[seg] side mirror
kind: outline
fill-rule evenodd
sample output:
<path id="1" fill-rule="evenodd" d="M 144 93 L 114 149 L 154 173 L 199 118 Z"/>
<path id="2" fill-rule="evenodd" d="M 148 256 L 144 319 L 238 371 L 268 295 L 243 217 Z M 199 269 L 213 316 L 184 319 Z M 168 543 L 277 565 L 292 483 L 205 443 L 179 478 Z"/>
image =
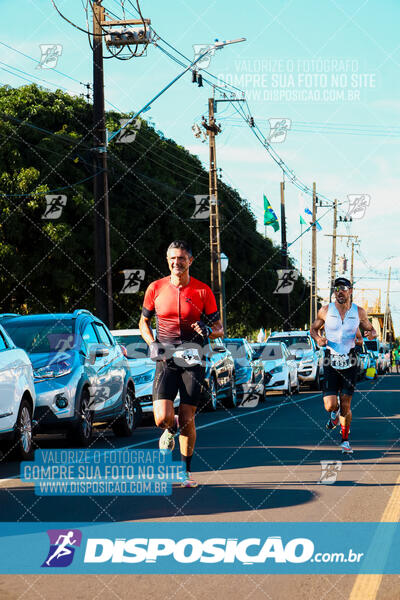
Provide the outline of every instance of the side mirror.
<path id="1" fill-rule="evenodd" d="M 90 350 L 89 359 L 90 357 L 90 364 L 94 364 L 97 358 L 101 358 L 109 355 L 109 351 L 106 347 L 102 347 L 98 346 Z"/>

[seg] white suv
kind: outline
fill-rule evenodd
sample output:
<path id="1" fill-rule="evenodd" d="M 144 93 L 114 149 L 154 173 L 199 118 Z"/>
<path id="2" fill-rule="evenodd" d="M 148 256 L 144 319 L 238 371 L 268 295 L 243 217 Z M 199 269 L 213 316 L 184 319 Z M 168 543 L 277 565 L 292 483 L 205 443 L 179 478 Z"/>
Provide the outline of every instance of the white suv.
<path id="1" fill-rule="evenodd" d="M 286 344 L 290 353 L 295 355 L 296 359 L 299 381 L 304 384 L 308 384 L 314 389 L 319 390 L 321 387 L 321 380 L 323 376 L 323 360 L 324 358 L 323 351 L 317 347 L 314 341 L 311 337 L 309 331 L 296 330 L 298 331 L 280 332 L 271 332 L 267 342 L 282 342 Z"/>
<path id="2" fill-rule="evenodd" d="M 23 460 L 30 459 L 33 453 L 32 430 L 32 421 L 35 405 L 35 392 L 33 378 L 33 368 L 28 356 L 24 350 L 17 348 L 4 329 L 0 325 L 0 444 L 4 457 L 15 456 Z"/>

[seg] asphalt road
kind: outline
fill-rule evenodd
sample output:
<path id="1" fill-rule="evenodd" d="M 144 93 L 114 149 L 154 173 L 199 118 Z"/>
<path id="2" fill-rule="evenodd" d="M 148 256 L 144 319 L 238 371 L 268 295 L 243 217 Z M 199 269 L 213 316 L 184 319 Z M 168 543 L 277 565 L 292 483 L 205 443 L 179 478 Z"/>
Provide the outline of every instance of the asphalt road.
<path id="1" fill-rule="evenodd" d="M 17 463 L 2 464 L 0 486 L 0 520 L 5 521 L 158 521 L 232 521 L 251 522 L 292 521 L 298 522 L 319 521 L 325 522 L 380 521 L 399 481 L 400 467 L 399 443 L 400 435 L 400 375 L 388 375 L 373 382 L 365 381 L 360 383 L 353 399 L 353 419 L 351 439 L 355 454 L 343 457 L 340 450 L 339 428 L 330 433 L 325 430 L 326 416 L 319 393 L 305 391 L 289 400 L 281 396 L 273 396 L 255 408 L 220 409 L 215 413 L 200 414 L 197 418 L 198 440 L 192 467 L 200 486 L 194 490 L 175 487 L 171 497 L 141 497 L 53 498 L 36 496 L 31 486 L 23 483 L 16 477 L 19 467 Z M 29 597 L 43 600 L 71 598 L 98 599 L 113 597 L 123 599 L 137 596 L 168 599 L 201 598 L 217 592 L 220 598 L 319 600 L 325 598 L 396 600 L 400 598 L 400 579 L 396 576 L 386 576 L 371 583 L 375 595 L 359 595 L 355 576 L 208 575 L 110 576 L 40 576 L 4 576 L 0 578 L 0 598 L 8 600 L 22 597 L 21 593 L 29 587 Z M 157 447 L 158 430 L 151 426 L 139 428 L 127 444 L 104 432 L 97 438 L 94 447 Z M 334 485 L 320 485 L 322 460 L 340 460 L 342 465 Z M 42 438 L 38 441 L 42 447 L 67 448 L 63 438 Z M 180 455 L 176 448 L 176 461 Z"/>

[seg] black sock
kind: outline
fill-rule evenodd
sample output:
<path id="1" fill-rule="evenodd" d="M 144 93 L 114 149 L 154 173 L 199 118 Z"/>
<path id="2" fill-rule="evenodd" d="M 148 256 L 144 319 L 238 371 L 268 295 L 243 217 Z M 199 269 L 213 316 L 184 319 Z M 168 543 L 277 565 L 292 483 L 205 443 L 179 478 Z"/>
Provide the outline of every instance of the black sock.
<path id="1" fill-rule="evenodd" d="M 191 465 L 192 455 L 188 456 L 185 456 L 181 454 L 181 458 L 182 462 L 184 462 L 186 466 L 186 471 L 191 471 Z"/>

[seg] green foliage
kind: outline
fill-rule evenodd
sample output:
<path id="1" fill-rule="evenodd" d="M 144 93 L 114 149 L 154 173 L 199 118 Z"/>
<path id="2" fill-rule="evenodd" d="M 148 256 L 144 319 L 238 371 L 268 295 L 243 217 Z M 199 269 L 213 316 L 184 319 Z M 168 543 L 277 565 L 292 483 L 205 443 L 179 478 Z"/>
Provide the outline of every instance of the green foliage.
<path id="1" fill-rule="evenodd" d="M 61 91 L 49 92 L 32 85 L 15 89 L 0 87 L 0 274 L 2 293 L 1 312 L 29 312 L 70 311 L 81 306 L 94 311 L 94 290 L 93 231 L 94 217 L 92 180 L 76 183 L 92 176 L 92 107 L 81 99 L 73 98 Z M 197 158 L 172 140 L 163 139 L 144 120 L 133 144 L 111 143 L 109 147 L 109 183 L 111 254 L 116 326 L 137 327 L 145 287 L 153 280 L 168 275 L 164 252 L 172 239 L 187 239 L 193 247 L 195 259 L 192 269 L 193 276 L 209 282 L 209 222 L 190 220 L 195 207 L 193 194 L 208 194 L 208 175 Z M 230 259 L 226 278 L 229 335 L 245 335 L 260 328 L 278 328 L 282 322 L 282 296 L 273 294 L 281 261 L 279 249 L 257 232 L 255 218 L 248 205 L 234 189 L 219 181 L 219 193 L 221 220 L 221 247 Z M 302 327 L 307 320 L 309 289 L 301 278 L 291 295 L 294 327 Z M 43 220 L 46 192 L 66 187 L 67 203 L 60 220 Z M 146 270 L 145 280 L 138 294 L 120 294 L 124 279 L 121 270 L 139 268 Z M 107 115 L 107 127 L 115 132 L 119 127 L 119 114 L 110 111 Z"/>

